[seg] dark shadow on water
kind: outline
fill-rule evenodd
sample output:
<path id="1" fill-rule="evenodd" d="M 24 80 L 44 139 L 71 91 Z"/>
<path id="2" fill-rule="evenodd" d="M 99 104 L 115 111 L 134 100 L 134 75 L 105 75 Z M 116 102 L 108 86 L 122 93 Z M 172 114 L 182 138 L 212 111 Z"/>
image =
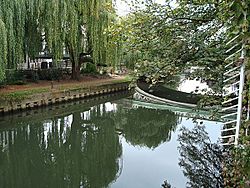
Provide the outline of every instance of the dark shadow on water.
<path id="1" fill-rule="evenodd" d="M 180 145 L 178 149 L 180 154 L 179 164 L 183 169 L 184 175 L 188 178 L 187 187 L 194 188 L 202 188 L 200 187 L 209 188 L 219 188 L 223 187 L 222 166 L 223 157 L 222 154 L 222 148 L 216 143 L 211 143 L 211 142 L 207 133 L 204 125 L 196 124 L 192 130 L 182 127 L 180 131 L 181 133 L 178 138 L 179 143 Z"/>

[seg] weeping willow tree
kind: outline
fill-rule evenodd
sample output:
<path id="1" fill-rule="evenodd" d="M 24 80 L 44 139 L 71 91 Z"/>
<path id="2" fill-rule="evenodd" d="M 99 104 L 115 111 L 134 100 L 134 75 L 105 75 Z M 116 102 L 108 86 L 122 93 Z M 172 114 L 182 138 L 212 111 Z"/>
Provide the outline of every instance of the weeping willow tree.
<path id="1" fill-rule="evenodd" d="M 5 24 L 4 23 L 1 19 L 1 16 L 0 18 L 0 45 L 1 43 L 0 48 L 0 82 L 2 82 L 4 78 L 5 75 L 4 72 L 5 67 L 7 58 L 7 40 Z"/>
<path id="2" fill-rule="evenodd" d="M 112 0 L 86 0 L 88 1 L 77 0 L 73 1 L 69 0 L 55 0 L 51 1 L 45 0 L 37 0 L 41 3 L 38 5 L 39 9 L 38 21 L 40 30 L 45 33 L 45 39 L 47 43 L 48 51 L 54 55 L 55 59 L 62 57 L 63 47 L 69 52 L 72 64 L 72 78 L 78 79 L 80 75 L 81 64 L 86 60 L 85 54 L 91 54 L 95 63 L 98 64 L 105 64 L 107 51 L 106 46 L 107 37 L 103 33 L 109 24 L 109 17 L 112 12 Z"/>
<path id="3" fill-rule="evenodd" d="M 84 59 L 84 55 L 91 54 L 95 63 L 106 64 L 107 48 L 107 36 L 103 34 L 104 30 L 108 27 L 110 20 L 109 18 L 113 11 L 113 7 L 112 0 L 55 0 L 0 0 L 0 26 L 1 36 L 0 41 L 4 40 L 7 44 L 2 48 L 6 48 L 5 53 L 1 53 L 1 57 L 5 57 L 2 61 L 6 62 L 7 68 L 16 68 L 19 63 L 24 61 L 28 57 L 35 57 L 42 49 L 53 55 L 54 60 L 62 59 L 64 50 L 65 50 L 69 53 L 72 64 L 72 78 L 79 78 L 79 74 L 81 65 L 87 59 Z M 3 70 L 3 62 L 1 62 L 1 70 Z"/>
<path id="4" fill-rule="evenodd" d="M 23 60 L 24 55 L 23 51 L 24 41 L 25 17 L 26 17 L 25 9 L 25 5 L 24 1 L 14 0 L 0 0 L 0 44 L 1 42 L 0 49 L 0 81 L 3 81 L 5 73 L 5 68 L 15 68 L 18 62 Z"/>

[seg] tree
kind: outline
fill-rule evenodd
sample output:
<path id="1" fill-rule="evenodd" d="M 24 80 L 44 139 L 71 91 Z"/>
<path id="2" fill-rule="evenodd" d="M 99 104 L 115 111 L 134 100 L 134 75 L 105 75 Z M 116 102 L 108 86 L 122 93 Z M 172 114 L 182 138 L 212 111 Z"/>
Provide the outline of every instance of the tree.
<path id="1" fill-rule="evenodd" d="M 112 0 L 89 0 L 85 1 L 79 0 L 51 0 L 0 0 L 0 27 L 1 35 L 0 40 L 3 41 L 3 48 L 8 50 L 2 50 L 1 57 L 7 57 L 1 59 L 1 69 L 4 63 L 7 68 L 16 68 L 17 64 L 23 62 L 27 56 L 33 58 L 45 47 L 43 46 L 46 42 L 46 51 L 51 54 L 53 54 L 53 58 L 57 60 L 62 58 L 64 49 L 69 52 L 72 65 L 72 78 L 79 78 L 80 67 L 84 60 L 83 55 L 87 52 L 92 55 L 94 62 L 105 64 L 107 52 L 106 46 L 107 40 L 107 36 L 103 34 L 104 30 L 108 27 L 110 20 L 110 14 L 113 14 Z"/>
<path id="2" fill-rule="evenodd" d="M 1 43 L 0 48 L 0 81 L 1 83 L 4 79 L 5 75 L 5 70 L 4 72 L 5 68 L 7 59 L 7 35 L 5 25 L 3 21 L 1 20 L 1 16 L 0 19 L 0 45 Z"/>
<path id="3" fill-rule="evenodd" d="M 133 54 L 135 58 L 136 77 L 145 76 L 151 81 L 155 83 L 162 79 L 179 73 L 191 66 L 198 66 L 203 67 L 203 71 L 196 72 L 196 76 L 209 80 L 214 81 L 220 76 L 225 55 L 225 39 L 224 20 L 221 19 L 221 13 L 225 6 L 224 2 L 210 1 L 179 1 L 178 7 L 173 8 L 168 4 L 172 1 L 167 1 L 166 5 L 161 5 L 148 1 L 141 10 L 137 10 L 121 20 L 122 24 L 118 23 L 118 27 L 123 27 L 122 31 L 127 29 L 122 38 L 116 39 L 120 42 L 125 39 L 125 43 L 123 43 L 124 55 Z"/>

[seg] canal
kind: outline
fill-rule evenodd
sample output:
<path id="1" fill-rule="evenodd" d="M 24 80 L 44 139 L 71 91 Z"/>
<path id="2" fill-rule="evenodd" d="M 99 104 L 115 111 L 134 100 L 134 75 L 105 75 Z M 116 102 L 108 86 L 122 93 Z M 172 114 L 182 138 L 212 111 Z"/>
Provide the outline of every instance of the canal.
<path id="1" fill-rule="evenodd" d="M 183 175 L 183 166 L 179 165 L 181 159 L 179 138 L 182 133 L 181 126 L 191 130 L 197 124 L 204 124 L 211 141 L 216 142 L 220 134 L 220 124 L 216 122 L 203 120 L 194 121 L 185 117 L 180 113 L 165 109 L 153 109 L 142 107 L 138 107 L 127 93 L 110 95 L 62 104 L 11 115 L 0 117 L 0 187 L 6 188 L 53 187 L 81 187 L 100 188 L 104 187 L 119 188 L 160 188 L 166 179 L 174 187 L 180 188 L 185 187 L 189 177 Z"/>

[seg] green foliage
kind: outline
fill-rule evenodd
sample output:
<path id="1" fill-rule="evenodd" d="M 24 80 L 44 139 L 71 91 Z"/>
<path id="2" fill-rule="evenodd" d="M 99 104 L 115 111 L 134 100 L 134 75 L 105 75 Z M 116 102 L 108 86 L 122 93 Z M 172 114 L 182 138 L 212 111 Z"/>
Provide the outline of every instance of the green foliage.
<path id="1" fill-rule="evenodd" d="M 39 5 L 39 11 L 41 14 L 38 18 L 41 25 L 40 28 L 44 29 L 45 35 L 45 39 L 47 43 L 47 48 L 50 53 L 54 54 L 54 58 L 57 59 L 62 57 L 63 48 L 66 47 L 66 51 L 70 54 L 70 58 L 73 65 L 79 69 L 82 62 L 80 62 L 80 54 L 83 52 L 88 52 L 92 51 L 92 55 L 95 63 L 106 63 L 106 52 L 107 50 L 106 45 L 107 37 L 103 34 L 104 30 L 108 27 L 109 21 L 109 16 L 112 11 L 112 0 L 94 0 L 86 1 L 78 0 L 73 2 L 69 0 L 60 1 L 58 0 L 54 1 L 50 1 L 40 0 L 42 5 Z M 74 71 L 75 68 L 71 69 Z"/>
<path id="2" fill-rule="evenodd" d="M 55 61 L 62 58 L 64 48 L 69 53 L 72 63 L 76 65 L 80 63 L 79 61 L 80 53 L 92 51 L 93 58 L 95 63 L 106 63 L 107 50 L 107 35 L 103 34 L 110 22 L 110 16 L 114 14 L 112 0 L 91 0 L 87 1 L 77 0 L 73 1 L 69 0 L 54 0 L 50 1 L 46 0 L 0 0 L 0 44 L 1 42 L 0 51 L 2 52 L 0 58 L 0 82 L 4 77 L 4 71 L 5 65 L 10 69 L 16 68 L 18 64 L 23 62 L 29 57 L 33 59 L 42 50 L 44 41 L 46 42 L 45 51 L 50 54 L 52 54 Z"/>
<path id="3" fill-rule="evenodd" d="M 250 31 L 249 27 L 250 17 L 249 6 L 250 8 L 250 1 L 246 0 L 240 0 L 242 1 L 235 0 L 231 0 L 231 4 L 229 4 L 229 10 L 228 17 L 231 17 L 230 23 L 232 26 L 230 29 L 231 33 L 234 34 L 241 34 L 242 36 L 241 40 L 242 39 L 247 40 L 245 39 L 249 38 Z"/>
<path id="4" fill-rule="evenodd" d="M 224 170 L 225 183 L 225 187 L 250 187 L 250 174 L 249 170 L 250 166 L 250 137 L 246 134 L 246 130 L 249 130 L 249 121 L 242 123 L 240 138 L 239 143 L 240 141 L 240 146 L 230 149 L 225 157 L 226 160 Z M 237 40 L 238 43 L 243 43 L 243 46 L 246 51 L 246 55 L 244 63 L 245 63 L 248 70 L 249 66 L 250 46 L 249 40 L 250 40 L 250 9 L 250 0 L 242 0 L 240 1 L 236 0 L 232 0 L 228 2 L 228 10 L 225 17 L 228 19 L 227 24 L 229 25 L 228 30 L 228 38 L 231 38 L 237 35 L 239 36 Z M 248 90 L 244 92 L 249 92 Z"/>
<path id="5" fill-rule="evenodd" d="M 37 71 L 37 75 L 34 75 L 34 76 L 39 78 L 39 80 L 59 80 L 61 79 L 63 74 L 63 70 L 58 68 L 53 68 L 51 69 L 40 69 Z M 36 77 L 35 79 L 37 79 Z"/>
<path id="6" fill-rule="evenodd" d="M 223 170 L 224 182 L 224 186 L 225 188 L 238 187 L 242 188 L 250 186 L 250 174 L 249 170 L 250 166 L 250 158 L 249 160 L 250 152 L 250 147 L 248 144 L 247 146 L 230 149 L 225 156 L 225 162 Z"/>
<path id="7" fill-rule="evenodd" d="M 25 20 L 28 15 L 25 10 L 26 6 L 25 7 L 26 2 L 25 1 L 13 0 L 1 0 L 0 3 L 1 4 L 0 9 L 0 17 L 5 25 L 6 30 L 7 44 L 6 48 L 7 50 L 7 68 L 11 69 L 16 68 L 16 64 L 24 60 L 24 50 L 25 44 L 24 37 L 25 31 L 24 33 L 25 27 Z M 33 41 L 33 43 L 34 43 L 38 41 Z"/>
<path id="8" fill-rule="evenodd" d="M 86 66 L 86 68 L 82 68 L 81 71 L 82 74 L 86 73 L 89 74 L 97 74 L 98 72 L 95 65 L 91 63 L 87 63 Z"/>
<path id="9" fill-rule="evenodd" d="M 3 81 L 5 77 L 5 68 L 7 60 L 7 34 L 6 30 L 5 25 L 1 18 L 1 13 L 0 16 L 0 45 L 1 43 L 0 48 L 0 83 L 3 82 Z"/>
<path id="10" fill-rule="evenodd" d="M 250 187 L 250 170 L 249 172 L 250 166 L 250 136 L 246 134 L 247 130 L 249 131 L 249 121 L 245 121 L 247 122 L 242 123 L 240 133 L 239 141 L 240 145 L 237 147 L 230 148 L 227 152 L 224 158 L 225 158 L 224 162 L 223 175 L 225 180 L 224 181 L 225 188 L 236 187 Z"/>
<path id="11" fill-rule="evenodd" d="M 246 52 L 246 56 L 249 57 L 250 55 L 250 42 L 249 44 L 250 38 L 250 1 L 246 0 L 242 0 L 240 1 L 236 0 L 232 0 L 231 3 L 230 5 L 229 3 L 229 10 L 228 15 L 227 15 L 230 21 L 228 21 L 229 26 L 231 26 L 228 30 L 228 34 L 231 38 L 234 36 L 239 35 L 238 39 L 237 40 L 238 43 L 244 43 Z M 245 58 L 245 64 L 247 65 L 247 69 L 249 69 L 250 63 L 249 58 Z"/>
<path id="12" fill-rule="evenodd" d="M 24 72 L 21 70 L 10 69 L 6 69 L 5 73 L 6 77 L 7 78 L 3 81 L 7 84 L 16 84 L 20 85 L 24 84 Z"/>
<path id="13" fill-rule="evenodd" d="M 123 79 L 115 80 L 117 79 L 112 80 L 112 83 L 125 83 L 123 82 L 131 83 L 133 79 L 134 78 L 130 75 L 126 75 Z"/>
<path id="14" fill-rule="evenodd" d="M 31 71 L 31 73 L 30 73 L 28 78 L 32 79 L 31 80 L 31 81 L 36 82 L 39 80 L 39 76 L 38 71 Z"/>
<path id="15" fill-rule="evenodd" d="M 224 7 L 224 4 L 218 4 L 217 1 L 198 1 L 195 3 L 188 1 L 180 1 L 179 6 L 173 8 L 168 4 L 170 0 L 164 5 L 160 5 L 147 0 L 143 10 L 138 10 L 121 19 L 112 26 L 109 31 L 114 40 L 113 44 L 122 46 L 122 55 L 126 62 L 133 62 L 137 76 L 147 76 L 154 84 L 163 78 L 174 75 L 192 66 L 199 66 L 204 67 L 204 71 L 196 72 L 196 76 L 209 80 L 217 79 L 220 75 L 225 53 L 225 31 L 223 27 L 224 22 L 221 18 L 221 11 Z"/>
<path id="16" fill-rule="evenodd" d="M 63 69 L 57 68 L 51 68 L 53 69 L 48 69 L 30 70 L 22 70 L 8 69 L 5 71 L 6 79 L 1 83 L 6 84 L 15 84 L 20 85 L 25 84 L 26 81 L 29 80 L 36 82 L 39 80 L 59 80 L 62 78 L 64 71 L 63 73 Z"/>

